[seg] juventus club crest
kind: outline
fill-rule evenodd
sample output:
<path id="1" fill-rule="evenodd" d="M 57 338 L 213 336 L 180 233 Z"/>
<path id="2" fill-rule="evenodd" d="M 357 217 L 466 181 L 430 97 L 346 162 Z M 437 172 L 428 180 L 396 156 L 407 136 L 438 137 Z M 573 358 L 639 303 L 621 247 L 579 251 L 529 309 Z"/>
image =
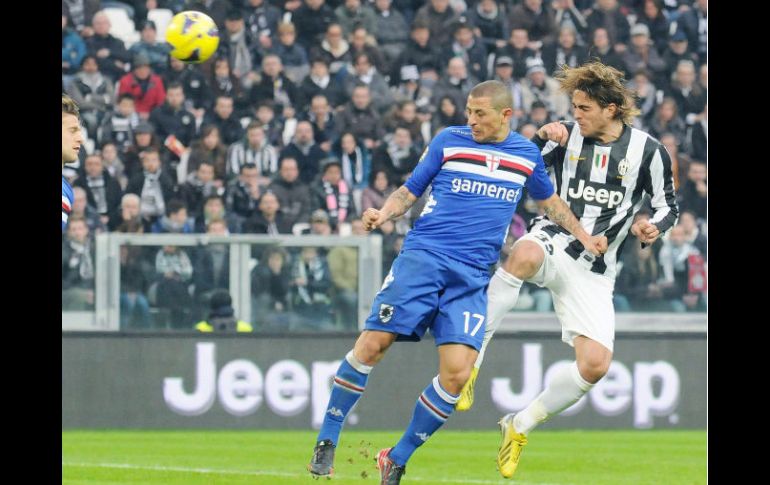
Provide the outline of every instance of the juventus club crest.
<path id="1" fill-rule="evenodd" d="M 500 163 L 500 157 L 496 155 L 486 154 L 485 159 L 486 164 L 490 171 L 490 172 L 494 172 L 499 167 Z"/>
<path id="2" fill-rule="evenodd" d="M 621 177 L 625 176 L 628 171 L 630 167 L 630 163 L 626 157 L 619 162 L 618 167 L 618 172 L 620 176 Z"/>
<path id="3" fill-rule="evenodd" d="M 394 309 L 392 305 L 384 304 L 384 303 L 380 305 L 379 315 L 378 313 L 379 318 L 382 323 L 388 323 L 391 319 L 394 313 Z"/>

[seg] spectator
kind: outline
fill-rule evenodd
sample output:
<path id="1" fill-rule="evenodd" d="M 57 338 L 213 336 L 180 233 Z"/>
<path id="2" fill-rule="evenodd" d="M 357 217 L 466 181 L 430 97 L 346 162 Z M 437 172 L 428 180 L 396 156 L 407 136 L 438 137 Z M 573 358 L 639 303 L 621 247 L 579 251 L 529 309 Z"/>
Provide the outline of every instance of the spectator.
<path id="1" fill-rule="evenodd" d="M 149 302 L 146 295 L 149 287 L 148 273 L 152 267 L 146 268 L 147 264 L 142 257 L 145 247 L 124 244 L 120 246 L 120 330 L 137 329 L 150 329 L 152 325 Z M 141 221 L 137 218 L 129 218 L 126 222 L 122 222 L 117 228 L 116 232 L 124 233 L 143 234 L 143 227 Z"/>
<path id="2" fill-rule="evenodd" d="M 203 120 L 203 124 L 212 124 L 218 128 L 223 143 L 228 146 L 240 140 L 244 136 L 244 131 L 237 117 L 234 112 L 234 106 L 233 97 L 226 95 L 221 95 L 216 97 L 214 108 L 212 112 L 207 113 Z"/>
<path id="3" fill-rule="evenodd" d="M 269 52 L 278 56 L 284 66 L 284 72 L 291 82 L 298 86 L 303 81 L 310 71 L 307 52 L 303 46 L 296 42 L 297 37 L 295 25 L 291 23 L 280 23 L 278 26 L 278 42 L 273 45 Z"/>
<path id="4" fill-rule="evenodd" d="M 256 120 L 263 128 L 269 144 L 277 149 L 279 149 L 284 146 L 282 136 L 284 129 L 284 125 L 282 121 L 275 116 L 275 109 L 272 102 L 268 100 L 259 103 L 256 112 Z"/>
<path id="5" fill-rule="evenodd" d="M 311 58 L 322 58 L 329 67 L 329 73 L 336 76 L 351 59 L 350 45 L 344 37 L 342 27 L 337 23 L 332 23 L 327 26 L 323 41 L 318 44 L 311 44 L 311 46 L 307 46 Z M 320 0 L 310 0 L 314 2 Z"/>
<path id="6" fill-rule="evenodd" d="M 281 18 L 281 11 L 266 0 L 247 0 L 242 2 L 244 4 L 243 15 L 248 45 L 263 51 L 269 50 L 274 45 L 273 41 L 279 30 L 279 22 Z"/>
<path id="7" fill-rule="evenodd" d="M 586 46 L 588 37 L 588 22 L 581 10 L 575 5 L 575 0 L 556 0 L 549 7 L 553 9 L 554 15 L 554 22 L 558 30 L 564 27 L 569 27 L 573 28 L 576 34 L 576 44 L 582 47 Z"/>
<path id="8" fill-rule="evenodd" d="M 670 304 L 673 311 L 677 312 L 696 311 L 705 311 L 705 303 L 698 292 L 693 291 L 689 268 L 693 257 L 700 257 L 698 250 L 687 241 L 685 230 L 680 224 L 671 228 L 669 236 L 664 242 L 659 254 L 659 258 L 663 273 L 662 285 L 664 296 Z"/>
<path id="9" fill-rule="evenodd" d="M 539 100 L 532 103 L 528 117 L 524 121 L 524 125 L 531 124 L 537 129 L 552 121 L 545 103 Z"/>
<path id="10" fill-rule="evenodd" d="M 691 159 L 686 153 L 680 152 L 679 148 L 680 142 L 673 133 L 665 132 L 660 135 L 659 140 L 665 147 L 671 159 L 672 170 L 674 182 L 674 188 L 678 191 L 681 185 L 680 181 L 684 180 L 687 176 Z"/>
<path id="11" fill-rule="evenodd" d="M 203 213 L 202 217 L 196 218 L 195 225 L 195 233 L 205 233 L 209 231 L 211 222 L 220 219 L 226 223 L 226 232 L 236 234 L 241 232 L 240 222 L 238 218 L 226 212 L 224 200 L 220 195 L 210 195 L 205 200 L 203 206 Z"/>
<path id="12" fill-rule="evenodd" d="M 380 117 L 372 105 L 370 91 L 367 86 L 356 86 L 353 90 L 351 98 L 351 103 L 347 104 L 340 112 L 338 118 L 338 129 L 340 133 L 351 132 L 358 140 L 362 140 L 367 149 L 371 150 L 377 145 L 384 135 L 384 130 L 381 123 Z"/>
<path id="13" fill-rule="evenodd" d="M 153 110 L 163 105 L 164 99 L 167 99 L 166 91 L 161 78 L 152 72 L 149 64 L 149 60 L 146 56 L 139 54 L 133 59 L 132 72 L 126 74 L 121 77 L 119 84 L 118 95 L 126 94 L 131 94 L 135 101 L 135 109 L 142 119 L 148 119 Z"/>
<path id="14" fill-rule="evenodd" d="M 272 178 L 278 171 L 278 155 L 276 149 L 268 143 L 263 126 L 257 121 L 251 121 L 247 127 L 245 138 L 233 144 L 228 148 L 227 159 L 227 182 L 236 178 L 241 166 L 247 163 L 256 165 L 258 172 L 258 185 L 263 186 L 269 185 Z"/>
<path id="15" fill-rule="evenodd" d="M 87 51 L 85 43 L 75 30 L 71 29 L 67 26 L 68 22 L 67 8 L 63 8 L 62 13 L 62 75 L 72 75 L 76 73 L 79 66 L 81 66 L 81 62 Z"/>
<path id="16" fill-rule="evenodd" d="M 439 101 L 439 109 L 432 119 L 431 132 L 432 134 L 436 134 L 442 129 L 449 126 L 455 126 L 464 125 L 466 121 L 466 117 L 457 105 L 455 97 L 448 95 L 444 95 Z"/>
<path id="17" fill-rule="evenodd" d="M 386 64 L 384 57 L 380 50 L 376 45 L 373 36 L 362 26 L 353 27 L 353 29 L 349 36 L 350 51 L 353 62 L 353 68 L 355 68 L 355 59 L 360 54 L 366 54 L 371 64 L 382 77 L 388 74 L 388 64 Z M 346 70 L 350 73 L 351 69 L 349 65 Z"/>
<path id="18" fill-rule="evenodd" d="M 666 97 L 662 101 L 655 112 L 655 114 L 650 123 L 650 134 L 658 139 L 663 133 L 668 132 L 674 134 L 680 144 L 684 141 L 685 137 L 686 126 L 683 120 L 678 116 L 678 106 L 674 99 L 670 97 Z"/>
<path id="19" fill-rule="evenodd" d="M 677 30 L 670 38 L 667 46 L 662 53 L 662 58 L 667 67 L 664 75 L 666 82 L 662 87 L 668 89 L 670 86 L 670 81 L 680 61 L 685 60 L 691 61 L 694 65 L 698 65 L 698 58 L 696 54 L 689 51 L 687 37 L 685 33 L 681 30 Z"/>
<path id="20" fill-rule="evenodd" d="M 376 168 L 372 170 L 369 179 L 369 185 L 363 190 L 362 194 L 361 213 L 365 212 L 369 208 L 381 209 L 390 194 L 395 190 L 394 186 L 390 183 L 388 175 L 385 170 Z"/>
<path id="21" fill-rule="evenodd" d="M 94 307 L 94 286 L 95 278 L 94 267 L 95 256 L 94 249 L 86 222 L 82 217 L 74 214 L 70 214 L 66 237 L 62 243 L 62 311 L 92 311 Z"/>
<path id="22" fill-rule="evenodd" d="M 107 111 L 111 109 L 114 96 L 114 87 L 113 82 L 99 71 L 96 57 L 90 54 L 83 57 L 80 70 L 66 88 L 67 92 L 77 104 L 80 110 L 80 118 L 84 123 L 90 138 L 95 139 L 97 135 L 97 129 L 105 115 Z"/>
<path id="23" fill-rule="evenodd" d="M 174 245 L 164 245 L 156 254 L 155 261 L 156 287 L 156 305 L 160 308 L 169 310 L 169 319 L 167 323 L 171 329 L 190 329 L 191 321 L 192 298 L 188 287 L 192 282 L 193 267 L 189 257 L 186 252 Z"/>
<path id="24" fill-rule="evenodd" d="M 212 18 L 220 31 L 222 31 L 229 11 L 230 5 L 233 2 L 229 0 L 185 0 L 185 2 L 187 9 L 201 12 Z"/>
<path id="25" fill-rule="evenodd" d="M 191 144 L 195 136 L 196 131 L 195 116 L 184 107 L 185 99 L 182 84 L 175 83 L 169 85 L 165 97 L 165 102 L 153 110 L 149 118 L 155 129 L 158 136 L 168 150 L 169 158 L 175 162 L 179 161 L 181 155 Z"/>
<path id="26" fill-rule="evenodd" d="M 507 17 L 499 6 L 496 0 L 480 0 L 474 8 L 470 8 L 467 12 L 468 20 L 473 27 L 475 35 L 479 38 L 481 43 L 486 47 L 487 52 L 492 53 L 506 46 L 506 39 L 509 35 L 510 29 L 510 25 Z"/>
<path id="27" fill-rule="evenodd" d="M 487 55 L 487 49 L 484 44 L 477 39 L 474 34 L 472 25 L 463 17 L 454 24 L 453 33 L 453 37 L 450 41 L 449 48 L 442 51 L 442 64 L 446 65 L 451 58 L 458 57 L 464 61 L 471 75 L 477 79 L 483 80 L 487 78 L 487 69 L 486 65 Z"/>
<path id="28" fill-rule="evenodd" d="M 138 195 L 131 193 L 125 193 L 121 199 L 120 216 L 118 227 L 120 227 L 133 221 L 141 223 L 140 206 L 141 202 Z M 142 232 L 144 232 L 142 227 Z"/>
<path id="29" fill-rule="evenodd" d="M 274 193 L 266 191 L 259 200 L 258 211 L 255 211 L 252 216 L 243 223 L 242 229 L 243 233 L 264 234 L 272 235 L 276 236 L 282 234 L 291 234 L 292 224 L 283 217 L 283 213 L 280 212 L 280 204 L 278 199 Z"/>
<path id="30" fill-rule="evenodd" d="M 361 196 L 361 191 L 366 187 L 371 166 L 370 152 L 356 139 L 352 133 L 346 132 L 340 138 L 339 143 L 335 144 L 334 152 L 341 165 L 342 177 L 345 181 L 347 185 L 352 191 L 356 206 L 360 206 Z"/>
<path id="31" fill-rule="evenodd" d="M 235 218 L 240 229 L 242 222 L 251 217 L 256 210 L 260 198 L 262 194 L 258 181 L 259 172 L 257 168 L 254 164 L 246 163 L 241 165 L 238 179 L 230 182 L 227 187 L 225 194 L 225 208 L 228 214 Z"/>
<path id="32" fill-rule="evenodd" d="M 693 124 L 704 110 L 707 100 L 707 91 L 696 82 L 695 74 L 695 67 L 691 60 L 681 60 L 677 65 L 676 69 L 672 78 L 671 89 L 667 95 L 673 97 L 677 104 L 679 112 L 687 124 Z"/>
<path id="33" fill-rule="evenodd" d="M 311 63 L 310 74 L 301 82 L 299 89 L 301 100 L 298 105 L 304 110 L 310 104 L 315 96 L 321 95 L 325 96 L 331 106 L 335 108 L 342 104 L 346 101 L 347 97 L 343 88 L 336 78 L 331 76 L 329 72 L 328 62 L 322 57 L 314 57 Z"/>
<path id="34" fill-rule="evenodd" d="M 163 42 L 158 42 L 156 24 L 151 20 L 146 20 L 141 27 L 141 40 L 130 47 L 129 53 L 133 59 L 140 54 L 146 56 L 154 73 L 162 76 L 165 72 L 168 66 L 168 60 L 170 49 L 169 43 Z"/>
<path id="35" fill-rule="evenodd" d="M 291 278 L 291 267 L 289 261 L 289 256 L 283 248 L 277 247 L 268 247 L 263 253 L 259 263 L 253 271 L 252 276 L 252 321 L 258 322 L 261 327 L 282 330 L 287 330 L 288 319 L 287 315 Z"/>
<path id="36" fill-rule="evenodd" d="M 274 194 L 278 200 L 280 213 L 287 226 L 292 228 L 295 223 L 309 222 L 311 207 L 310 194 L 308 186 L 299 180 L 299 172 L 297 161 L 293 158 L 287 157 L 282 159 L 281 158 L 279 171 L 275 179 L 267 189 Z"/>
<path id="37" fill-rule="evenodd" d="M 100 0 L 63 0 L 62 9 L 63 15 L 66 14 L 70 19 L 73 27 L 79 34 L 85 38 L 93 35 L 93 29 L 91 26 L 94 15 L 99 9 Z"/>
<path id="38" fill-rule="evenodd" d="M 298 258 L 296 258 L 292 268 L 292 274 L 291 285 L 293 310 L 297 313 L 301 320 L 303 327 L 309 327 L 313 329 L 329 329 L 333 318 L 333 310 L 329 293 L 332 284 L 329 266 L 325 256 L 315 247 L 303 247 Z"/>
<path id="39" fill-rule="evenodd" d="M 392 105 L 393 100 L 386 82 L 382 75 L 378 73 L 375 67 L 373 66 L 368 54 L 364 53 L 355 54 L 353 61 L 353 71 L 348 73 L 344 83 L 346 93 L 352 96 L 353 90 L 358 86 L 368 86 L 372 100 L 372 105 L 378 113 L 382 113 Z"/>
<path id="40" fill-rule="evenodd" d="M 128 183 L 126 192 L 138 195 L 141 201 L 140 208 L 140 213 L 147 233 L 157 219 L 163 216 L 166 211 L 166 204 L 172 199 L 176 192 L 174 182 L 166 172 L 161 169 L 160 157 L 157 149 L 149 148 L 141 153 L 143 172 L 132 177 Z"/>
<path id="41" fill-rule="evenodd" d="M 680 213 L 678 224 L 680 226 L 684 229 L 685 240 L 690 244 L 697 249 L 704 259 L 707 259 L 707 241 L 706 237 L 702 232 L 699 227 L 695 213 L 688 210 Z"/>
<path id="42" fill-rule="evenodd" d="M 592 35 L 595 30 L 599 28 L 605 29 L 608 35 L 609 44 L 613 46 L 616 52 L 620 54 L 625 51 L 626 47 L 630 40 L 630 26 L 627 19 L 620 9 L 618 4 L 618 0 L 597 0 L 596 6 L 588 16 L 586 20 L 588 24 L 588 31 Z"/>
<path id="43" fill-rule="evenodd" d="M 513 114 L 510 121 L 512 130 L 516 130 L 524 117 L 526 110 L 523 104 L 522 90 L 521 83 L 513 77 L 513 60 L 507 56 L 497 56 L 495 59 L 495 66 L 493 79 L 499 81 L 505 85 L 511 94 L 512 102 Z"/>
<path id="44" fill-rule="evenodd" d="M 115 179 L 119 184 L 121 191 L 125 190 L 127 183 L 124 164 L 120 157 L 116 144 L 107 140 L 101 147 L 102 160 L 105 168 L 113 179 Z"/>
<path id="45" fill-rule="evenodd" d="M 431 37 L 430 29 L 426 23 L 422 22 L 415 22 L 411 28 L 410 38 L 405 48 L 397 59 L 392 65 L 391 76 L 391 84 L 397 85 L 402 82 L 401 73 L 402 67 L 409 66 L 415 66 L 419 74 L 428 69 L 437 70 L 441 68 L 439 59 L 440 53 L 438 45 Z"/>
<path id="46" fill-rule="evenodd" d="M 369 6 L 362 6 L 361 0 L 343 0 L 342 5 L 339 5 L 334 11 L 336 18 L 343 30 L 344 36 L 349 36 L 353 31 L 356 26 L 362 26 L 369 32 L 373 34 L 377 32 L 377 22 L 375 14 Z"/>
<path id="47" fill-rule="evenodd" d="M 72 209 L 70 213 L 70 218 L 74 216 L 81 217 L 86 222 L 90 234 L 97 234 L 106 231 L 106 225 L 102 222 L 101 217 L 96 208 L 88 204 L 88 200 L 86 191 L 82 186 L 75 185 L 73 188 L 73 198 Z"/>
<path id="48" fill-rule="evenodd" d="M 183 62 L 171 56 L 168 56 L 168 66 L 164 71 L 162 78 L 165 87 L 177 83 L 182 85 L 185 99 L 186 108 L 198 119 L 202 117 L 206 110 L 210 108 L 211 101 L 221 92 L 213 93 L 210 85 L 205 76 L 197 67 Z"/>
<path id="49" fill-rule="evenodd" d="M 310 220 L 310 228 L 302 231 L 302 234 L 309 235 L 314 235 L 327 236 L 332 234 L 332 230 L 329 221 L 329 215 L 322 209 L 317 209 L 312 212 Z"/>
<path id="50" fill-rule="evenodd" d="M 208 125 L 203 125 L 201 129 L 200 138 L 196 139 L 191 145 L 190 154 L 186 164 L 182 161 L 178 168 L 178 179 L 183 182 L 190 174 L 196 171 L 201 162 L 207 161 L 214 166 L 215 176 L 215 184 L 223 188 L 226 178 L 227 156 L 227 148 L 222 142 L 220 136 L 220 132 L 216 125 L 210 124 Z"/>
<path id="51" fill-rule="evenodd" d="M 293 141 L 280 153 L 280 158 L 290 157 L 297 160 L 300 172 L 300 180 L 304 183 L 309 184 L 314 180 L 319 170 L 320 162 L 327 154 L 314 142 L 312 125 L 307 121 L 298 121 Z"/>
<path id="52" fill-rule="evenodd" d="M 430 29 L 430 37 L 433 43 L 438 46 L 443 46 L 447 45 L 451 42 L 452 26 L 457 20 L 458 16 L 452 6 L 449 5 L 449 0 L 428 0 L 422 7 L 417 10 L 414 19 L 413 24 L 424 24 Z"/>
<path id="53" fill-rule="evenodd" d="M 330 152 L 332 143 L 336 140 L 337 134 L 336 135 L 337 128 L 334 114 L 329 105 L 327 98 L 323 94 L 318 94 L 312 98 L 310 108 L 303 118 L 312 124 L 314 140 L 325 152 Z"/>
<path id="54" fill-rule="evenodd" d="M 662 54 L 666 48 L 669 35 L 669 23 L 663 11 L 664 0 L 643 0 L 642 8 L 637 10 L 637 16 L 636 25 L 643 24 L 647 26 L 652 41 L 658 54 Z"/>
<path id="55" fill-rule="evenodd" d="M 511 28 L 515 29 L 519 28 L 527 30 L 529 34 L 530 42 L 529 46 L 534 49 L 540 49 L 543 45 L 555 40 L 557 30 L 553 11 L 547 7 L 543 7 L 543 0 L 525 0 L 514 7 L 512 7 L 508 16 Z"/>
<path id="56" fill-rule="evenodd" d="M 630 248 L 623 255 L 623 265 L 618 275 L 616 282 L 614 301 L 618 311 L 671 311 L 671 307 L 668 302 L 663 299 L 663 287 L 658 283 L 662 276 L 662 270 L 657 260 L 652 246 L 647 245 L 642 246 L 634 236 L 629 236 Z"/>
<path id="57" fill-rule="evenodd" d="M 230 245 L 221 243 L 210 243 L 196 247 L 193 253 L 193 283 L 195 288 L 194 295 L 195 310 L 198 315 L 203 314 L 203 309 L 209 307 L 212 297 L 217 292 L 230 287 Z M 205 231 L 209 236 L 220 237 L 229 235 L 225 220 L 217 217 L 209 220 Z"/>
<path id="58" fill-rule="evenodd" d="M 213 195 L 219 195 L 220 191 L 216 185 L 214 179 L 214 166 L 209 161 L 203 160 L 198 166 L 196 171 L 191 174 L 180 188 L 180 196 L 188 210 L 189 215 L 197 221 L 203 217 L 204 202 L 209 197 Z"/>
<path id="59" fill-rule="evenodd" d="M 383 127 L 387 133 L 393 134 L 399 126 L 406 127 L 410 132 L 413 141 L 417 149 L 421 150 L 425 144 L 421 134 L 421 128 L 422 124 L 417 115 L 417 107 L 415 102 L 410 100 L 402 100 L 392 107 L 382 118 Z"/>
<path id="60" fill-rule="evenodd" d="M 592 43 L 589 49 L 589 57 L 598 59 L 602 63 L 617 69 L 626 75 L 630 74 L 625 71 L 625 64 L 619 53 L 617 53 L 611 44 L 609 34 L 607 29 L 603 27 L 594 28 L 592 35 Z"/>
<path id="61" fill-rule="evenodd" d="M 252 105 L 256 105 L 263 100 L 269 100 L 273 102 L 277 109 L 282 110 L 285 106 L 293 107 L 300 101 L 298 91 L 296 87 L 283 71 L 283 66 L 280 58 L 274 54 L 268 54 L 263 58 L 262 65 L 262 70 L 259 81 L 253 84 L 249 95 Z"/>
<path id="62" fill-rule="evenodd" d="M 104 167 L 101 155 L 97 152 L 87 156 L 85 162 L 85 173 L 75 181 L 75 186 L 81 187 L 86 191 L 88 204 L 96 209 L 102 224 L 111 230 L 115 229 L 119 222 L 119 209 L 122 196 L 122 191 L 118 183 Z"/>
<path id="63" fill-rule="evenodd" d="M 691 51 L 697 54 L 701 62 L 707 62 L 708 28 L 707 12 L 708 0 L 696 0 L 692 8 L 682 12 L 677 21 L 687 36 Z"/>
<path id="64" fill-rule="evenodd" d="M 342 177 L 341 160 L 329 157 L 322 162 L 321 178 L 311 186 L 312 195 L 311 202 L 312 206 L 317 209 L 323 209 L 329 216 L 329 223 L 335 233 L 339 232 L 339 225 L 354 218 L 357 213 L 352 193 L 352 189 Z"/>
<path id="65" fill-rule="evenodd" d="M 409 36 L 409 27 L 403 15 L 396 8 L 392 8 L 392 0 L 375 0 L 375 29 L 373 33 L 389 67 L 397 59 L 399 55 L 404 49 Z"/>
<path id="66" fill-rule="evenodd" d="M 224 31 L 220 29 L 221 40 L 220 39 L 218 56 L 227 58 L 233 74 L 238 80 L 241 85 L 246 89 L 251 87 L 252 79 L 249 78 L 249 74 L 252 70 L 255 64 L 254 60 L 255 54 L 252 50 L 252 47 L 248 44 L 247 33 L 242 12 L 238 9 L 233 8 L 229 10 L 224 21 L 225 27 Z"/>
<path id="67" fill-rule="evenodd" d="M 234 314 L 235 313 L 229 292 L 225 289 L 217 289 L 212 294 L 210 298 L 210 310 L 207 319 L 198 322 L 194 327 L 197 331 L 206 333 L 215 332 L 252 332 L 253 329 L 250 323 L 237 319 Z M 251 0 L 251 4 L 255 1 Z"/>
<path id="68" fill-rule="evenodd" d="M 132 95 L 127 93 L 119 96 L 116 110 L 108 112 L 104 117 L 97 132 L 97 140 L 103 144 L 108 142 L 112 142 L 122 151 L 130 147 L 132 143 L 134 130 L 140 124 L 141 119 L 135 110 L 135 103 Z"/>
<path id="69" fill-rule="evenodd" d="M 557 41 L 545 44 L 542 51 L 542 57 L 546 72 L 550 76 L 554 76 L 561 68 L 565 64 L 570 67 L 578 67 L 588 60 L 587 50 L 577 44 L 577 34 L 575 28 L 571 26 L 564 26 L 559 29 Z"/>
<path id="70" fill-rule="evenodd" d="M 558 81 L 547 75 L 545 71 L 545 67 L 539 59 L 534 59 L 529 62 L 526 79 L 522 84 L 522 99 L 525 107 L 531 107 L 535 101 L 541 101 L 545 104 L 548 111 L 555 119 L 563 119 L 569 116 L 571 103 L 569 98 L 565 93 L 560 90 Z"/>
<path id="71" fill-rule="evenodd" d="M 536 57 L 536 52 L 529 47 L 529 35 L 526 29 L 522 28 L 513 28 L 510 34 L 510 38 L 508 44 L 502 48 L 498 48 L 496 55 L 509 57 L 513 63 L 513 76 L 516 80 L 520 80 L 526 76 L 528 67 L 528 60 Z"/>
<path id="72" fill-rule="evenodd" d="M 211 101 L 215 99 L 219 96 L 230 96 L 234 101 L 234 108 L 238 116 L 243 116 L 247 114 L 250 109 L 248 97 L 242 86 L 240 81 L 231 70 L 231 64 L 227 57 L 219 57 L 214 60 L 214 66 L 209 78 L 208 84 L 210 87 L 211 94 L 206 100 L 206 109 L 210 108 Z"/>
<path id="73" fill-rule="evenodd" d="M 638 23 L 630 29 L 631 37 L 631 44 L 627 50 L 623 53 L 622 58 L 625 65 L 625 72 L 630 73 L 634 73 L 642 69 L 649 71 L 656 82 L 665 82 L 666 65 L 650 39 L 650 35 L 649 28 L 643 23 Z"/>
<path id="74" fill-rule="evenodd" d="M 333 300 L 338 311 L 337 316 L 337 323 L 342 329 L 351 330 L 357 328 L 358 322 L 357 308 L 358 304 L 358 248 L 347 246 L 336 246 L 329 251 L 327 259 L 329 264 L 334 291 Z M 363 223 L 360 219 L 356 219 L 351 222 L 352 236 L 366 236 L 369 234 L 364 230 Z"/>
<path id="75" fill-rule="evenodd" d="M 394 181 L 399 185 L 405 182 L 418 163 L 421 153 L 417 150 L 412 142 L 411 133 L 407 128 L 402 126 L 397 128 L 392 136 L 386 137 L 386 142 L 380 145 L 374 152 L 372 156 L 372 165 L 375 170 L 384 170 L 388 175 L 388 179 Z M 450 98 L 444 98 L 444 102 L 450 102 Z"/>
<path id="76" fill-rule="evenodd" d="M 655 112 L 657 93 L 657 88 L 651 81 L 651 74 L 643 69 L 635 73 L 632 80 L 628 83 L 628 87 L 636 93 L 636 107 L 640 110 L 640 114 L 633 120 L 633 126 L 639 129 L 649 131 L 649 124 Z"/>
<path id="77" fill-rule="evenodd" d="M 689 154 L 694 158 L 702 160 L 707 160 L 708 123 L 708 105 L 706 104 L 704 111 L 695 118 L 694 123 L 688 127 L 686 144 Z"/>
<path id="78" fill-rule="evenodd" d="M 693 212 L 700 221 L 705 221 L 707 216 L 707 164 L 698 160 L 692 160 L 689 165 L 687 179 L 681 187 L 678 193 L 679 199 L 680 212 L 689 211 Z"/>
<path id="79" fill-rule="evenodd" d="M 452 97 L 455 105 L 464 108 L 469 92 L 480 81 L 473 76 L 469 74 L 466 63 L 461 57 L 454 57 L 448 61 L 445 73 L 440 78 L 433 91 L 433 96 L 432 100 L 435 106 L 441 98 L 448 95 Z"/>
<path id="80" fill-rule="evenodd" d="M 94 14 L 92 21 L 93 34 L 85 39 L 88 53 L 96 57 L 99 67 L 99 71 L 109 78 L 112 82 L 116 82 L 125 72 L 125 64 L 129 62 L 130 56 L 124 45 L 123 41 L 109 34 L 111 26 L 110 20 L 102 10 Z"/>
<path id="81" fill-rule="evenodd" d="M 160 234 L 165 233 L 186 234 L 190 234 L 194 232 L 194 221 L 192 217 L 188 217 L 187 208 L 184 201 L 179 199 L 171 199 L 167 205 L 165 215 L 156 221 L 151 228 L 151 232 Z"/>
<path id="82" fill-rule="evenodd" d="M 152 148 L 160 153 L 161 147 L 160 142 L 155 134 L 154 129 L 150 123 L 143 121 L 136 126 L 133 131 L 133 142 L 124 150 L 123 157 L 125 167 L 126 175 L 129 181 L 136 175 L 142 173 L 142 164 L 140 155 L 144 150 Z"/>
<path id="83" fill-rule="evenodd" d="M 337 21 L 334 10 L 326 4 L 324 0 L 305 0 L 303 5 L 298 8 L 293 12 L 292 19 L 298 33 L 298 42 L 307 49 L 318 44 L 321 40 L 322 34 L 327 31 L 327 27 L 332 23 Z"/>

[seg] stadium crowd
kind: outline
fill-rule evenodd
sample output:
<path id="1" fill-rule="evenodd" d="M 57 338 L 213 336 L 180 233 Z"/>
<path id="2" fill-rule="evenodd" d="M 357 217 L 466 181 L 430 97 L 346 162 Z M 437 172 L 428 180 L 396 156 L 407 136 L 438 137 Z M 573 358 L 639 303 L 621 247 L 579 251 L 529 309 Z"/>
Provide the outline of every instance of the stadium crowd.
<path id="1" fill-rule="evenodd" d="M 497 79 L 509 86 L 515 102 L 511 128 L 530 138 L 543 123 L 570 118 L 570 97 L 560 92 L 554 76 L 563 65 L 576 66 L 594 57 L 622 71 L 637 94 L 641 113 L 633 124 L 658 138 L 671 155 L 682 217 L 667 236 L 645 249 L 630 235 L 616 284 L 615 303 L 617 311 L 705 311 L 706 300 L 708 83 L 706 0 L 140 0 L 134 1 L 62 0 L 62 90 L 78 103 L 87 140 L 79 163 L 64 167 L 63 174 L 75 187 L 69 227 L 62 240 L 63 310 L 92 310 L 94 301 L 94 235 L 100 232 L 155 233 L 366 235 L 358 217 L 369 207 L 377 208 L 410 174 L 433 135 L 446 126 L 463 124 L 466 93 L 481 80 Z M 252 277 L 252 321 L 258 329 L 357 328 L 357 258 L 354 248 L 306 248 L 294 251 L 274 247 L 258 251 Z M 211 294 L 229 285 L 228 247 L 212 245 L 196 249 L 121 247 L 121 328 L 154 328 L 164 319 L 176 328 L 191 328 L 209 309 Z M 188 65 L 170 57 L 162 34 L 173 13 L 193 9 L 209 14 L 220 28 L 220 46 L 213 58 L 199 65 Z M 387 272 L 413 222 L 421 213 L 424 201 L 402 218 L 375 231 L 383 236 L 383 275 Z M 526 199 L 518 206 L 501 259 L 537 213 L 536 203 Z M 526 284 L 516 309 L 550 311 L 552 307 L 549 291 Z"/>

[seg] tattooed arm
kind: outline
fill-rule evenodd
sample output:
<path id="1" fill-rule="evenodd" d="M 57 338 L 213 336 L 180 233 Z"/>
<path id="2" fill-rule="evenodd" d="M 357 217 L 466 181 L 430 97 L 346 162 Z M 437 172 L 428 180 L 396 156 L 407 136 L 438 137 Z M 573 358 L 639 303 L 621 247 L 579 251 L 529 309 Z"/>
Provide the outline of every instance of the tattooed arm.
<path id="1" fill-rule="evenodd" d="M 585 231 L 578 220 L 564 201 L 559 196 L 554 193 L 552 196 L 544 200 L 538 201 L 538 205 L 543 208 L 548 219 L 566 229 L 580 241 L 586 249 L 596 256 L 604 253 L 607 249 L 607 240 L 605 236 L 591 236 Z"/>
<path id="2" fill-rule="evenodd" d="M 417 197 L 410 192 L 405 186 L 402 186 L 390 195 L 380 210 L 371 208 L 364 212 L 362 219 L 366 230 L 370 231 L 378 227 L 386 221 L 398 218 L 404 214 L 416 202 Z"/>

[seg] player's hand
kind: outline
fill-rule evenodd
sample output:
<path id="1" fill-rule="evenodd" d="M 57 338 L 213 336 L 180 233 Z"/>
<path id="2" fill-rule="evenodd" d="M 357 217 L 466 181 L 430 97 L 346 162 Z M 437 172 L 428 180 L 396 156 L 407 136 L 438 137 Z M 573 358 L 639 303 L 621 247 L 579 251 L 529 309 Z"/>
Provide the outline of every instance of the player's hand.
<path id="1" fill-rule="evenodd" d="M 654 242 L 660 235 L 660 232 L 656 226 L 647 220 L 639 220 L 631 226 L 631 233 L 635 235 L 639 239 L 641 243 L 650 244 Z"/>
<path id="2" fill-rule="evenodd" d="M 543 140 L 554 141 L 563 146 L 566 145 L 569 138 L 569 133 L 566 127 L 559 122 L 552 122 L 541 127 L 537 132 L 537 136 Z"/>
<path id="3" fill-rule="evenodd" d="M 368 208 L 362 216 L 362 221 L 364 224 L 364 228 L 367 232 L 377 228 L 389 219 L 384 212 L 373 208 Z"/>
<path id="4" fill-rule="evenodd" d="M 588 243 L 584 245 L 586 249 L 590 252 L 595 256 L 600 256 L 606 252 L 608 247 L 608 239 L 604 236 L 590 236 Z"/>

